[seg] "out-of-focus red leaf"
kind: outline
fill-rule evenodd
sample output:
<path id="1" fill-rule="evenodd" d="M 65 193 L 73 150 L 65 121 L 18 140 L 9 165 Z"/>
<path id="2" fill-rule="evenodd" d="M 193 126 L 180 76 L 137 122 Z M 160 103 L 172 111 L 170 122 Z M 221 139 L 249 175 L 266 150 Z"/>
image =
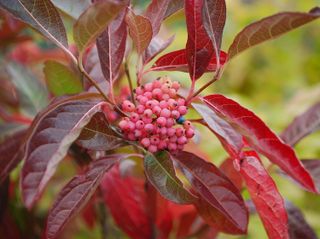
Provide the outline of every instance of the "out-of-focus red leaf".
<path id="1" fill-rule="evenodd" d="M 320 129 L 320 102 L 311 107 L 306 111 L 302 114 L 295 118 L 293 122 L 282 132 L 280 137 L 284 140 L 283 141 L 292 146 L 296 144 L 303 138 L 315 131 L 319 129 Z"/>
<path id="2" fill-rule="evenodd" d="M 90 166 L 90 168 L 83 174 L 77 175 L 67 183 L 61 191 L 58 196 L 49 212 L 47 220 L 46 229 L 46 238 L 51 239 L 56 238 L 63 229 L 66 224 L 83 208 L 96 190 L 99 185 L 102 178 L 106 171 L 107 171 L 115 164 L 117 160 L 123 157 L 123 155 L 110 155 L 105 158 L 94 161 Z"/>
<path id="3" fill-rule="evenodd" d="M 243 187 L 243 181 L 241 176 L 239 172 L 235 169 L 234 164 L 234 160 L 230 158 L 226 158 L 221 164 L 219 168 L 223 171 L 223 172 L 231 181 L 240 191 Z"/>
<path id="4" fill-rule="evenodd" d="M 316 239 L 318 238 L 315 232 L 308 223 L 305 219 L 300 209 L 295 206 L 290 202 L 286 200 L 285 202 L 285 206 L 287 211 L 288 217 L 289 237 L 291 239 L 302 239 L 300 238 L 307 239 Z"/>
<path id="5" fill-rule="evenodd" d="M 143 52 L 148 46 L 152 38 L 152 26 L 148 18 L 138 15 L 136 15 L 133 11 L 129 9 L 126 16 L 126 21 L 128 25 L 129 29 L 129 33 L 137 49 L 138 54 L 142 54 Z"/>
<path id="6" fill-rule="evenodd" d="M 301 161 L 304 166 L 311 175 L 317 187 L 319 193 L 320 191 L 320 159 L 305 159 Z"/>
<path id="7" fill-rule="evenodd" d="M 82 213 L 82 217 L 84 221 L 88 227 L 89 229 L 93 229 L 97 221 L 97 216 L 94 203 L 95 203 L 95 199 L 94 195 L 91 199 L 83 209 Z"/>
<path id="8" fill-rule="evenodd" d="M 226 19 L 226 7 L 225 0 L 203 0 L 203 11 L 202 18 L 204 27 L 211 41 L 214 50 L 217 56 L 219 55 L 221 44 L 223 31 Z M 219 64 L 217 65 L 220 65 L 220 61 Z"/>
<path id="9" fill-rule="evenodd" d="M 125 21 L 126 9 L 123 9 L 119 14 L 109 25 L 105 31 L 98 37 L 96 42 L 100 61 L 101 67 L 103 74 L 107 81 L 113 81 L 117 78 L 119 73 L 119 69 L 122 63 L 125 52 L 127 35 L 127 29 Z"/>
<path id="10" fill-rule="evenodd" d="M 5 236 L 5 238 L 12 239 L 19 239 L 23 238 L 20 232 L 17 224 L 12 216 L 12 214 L 7 211 L 6 212 L 3 218 L 0 222 L 0 234 L 1 236 Z"/>
<path id="11" fill-rule="evenodd" d="M 144 159 L 145 172 L 149 180 L 153 185 L 157 189 L 161 195 L 167 199 L 179 204 L 190 204 L 197 199 L 187 189 L 185 189 L 182 183 L 176 175 L 173 163 L 168 152 L 163 151 L 155 155 L 151 154 L 147 154 Z"/>
<path id="12" fill-rule="evenodd" d="M 159 54 L 171 44 L 174 39 L 175 36 L 172 36 L 166 40 L 163 40 L 161 37 L 157 36 L 151 40 L 150 44 L 144 52 L 143 55 L 143 63 L 146 64 L 152 60 L 153 58 Z"/>
<path id="13" fill-rule="evenodd" d="M 171 0 L 168 5 L 164 18 L 164 19 L 170 16 L 178 11 L 184 7 L 184 0 Z"/>
<path id="14" fill-rule="evenodd" d="M 223 96 L 224 95 L 215 94 L 204 97 L 203 100 L 208 106 L 237 129 L 245 138 L 248 142 L 250 146 L 267 157 L 272 162 L 276 164 L 298 182 L 307 189 L 316 193 L 316 189 L 313 181 L 309 173 L 305 169 L 302 164 L 296 156 L 294 150 L 289 145 L 285 144 L 267 127 L 265 123 L 252 112 L 241 106 L 236 102 Z"/>
<path id="15" fill-rule="evenodd" d="M 159 58 L 152 67 L 151 70 L 156 71 L 177 71 L 188 72 L 188 64 L 187 59 L 186 52 L 185 48 L 180 50 L 174 51 L 166 54 Z M 206 72 L 210 72 L 215 71 L 217 66 L 216 63 L 217 63 L 215 55 L 212 55 L 212 57 L 210 60 L 209 64 L 205 70 Z M 224 64 L 226 60 L 227 56 L 225 52 L 221 51 L 220 54 L 220 64 Z"/>
<path id="16" fill-rule="evenodd" d="M 87 98 L 96 94 L 85 94 L 83 95 L 67 98 L 61 102 L 53 103 L 37 116 L 30 129 L 28 135 L 24 157 L 25 162 L 22 169 L 21 180 L 21 186 L 23 201 L 28 208 L 31 208 L 35 202 L 40 196 L 50 178 L 54 173 L 59 163 L 65 156 L 70 146 L 79 136 L 84 126 L 88 124 L 92 116 L 101 110 L 105 103 L 103 102 L 98 103 L 96 98 Z M 67 99 L 74 99 L 71 102 Z M 80 97 L 87 97 L 82 99 Z"/>
<path id="17" fill-rule="evenodd" d="M 181 166 L 184 171 L 186 176 L 192 185 L 194 190 L 201 196 L 198 203 L 196 203 L 198 209 L 200 213 L 210 225 L 210 222 L 209 218 L 215 214 L 209 213 L 213 211 L 216 215 L 212 221 L 214 221 L 213 226 L 222 231 L 234 234 L 241 234 L 246 233 L 248 221 L 248 212 L 242 197 L 239 191 L 227 177 L 216 167 L 212 164 L 191 153 L 182 151 L 177 153 L 174 158 Z M 210 207 L 214 209 L 210 211 Z"/>
<path id="18" fill-rule="evenodd" d="M 23 130 L 19 131 L 5 139 L 0 145 L 0 184 L 7 178 L 10 173 L 18 164 L 21 160 L 23 156 L 24 142 L 27 130 Z"/>
<path id="19" fill-rule="evenodd" d="M 168 6 L 171 1 L 172 0 L 152 0 L 150 4 L 148 6 L 146 10 L 145 15 L 149 20 L 152 26 L 153 36 L 154 37 L 156 36 L 160 29 L 160 27 L 166 12 L 168 8 Z"/>
<path id="20" fill-rule="evenodd" d="M 289 238 L 288 229 L 288 217 L 285 208 L 284 201 L 279 192 L 274 182 L 265 169 L 262 164 L 257 154 L 253 151 L 249 151 L 247 152 L 243 152 L 242 159 L 236 159 L 237 165 L 238 163 L 240 169 L 240 173 L 244 181 L 251 196 L 252 200 L 261 219 L 263 223 L 267 233 L 270 239 Z"/>
<path id="21" fill-rule="evenodd" d="M 202 18 L 203 0 L 185 0 L 185 10 L 186 22 L 187 26 L 188 38 L 186 46 L 186 53 L 190 77 L 192 81 L 197 80 L 206 70 L 209 64 L 212 57 L 213 52 L 213 48 L 209 37 L 203 25 Z"/>
<path id="22" fill-rule="evenodd" d="M 147 239 L 151 238 L 152 232 L 152 223 L 150 220 L 149 215 L 146 209 L 147 196 L 144 190 L 144 181 L 130 176 L 125 177 L 121 177 L 118 166 L 114 166 L 104 177 L 101 183 L 101 186 L 106 204 L 108 207 L 113 218 L 119 227 L 120 228 L 133 239 Z"/>
<path id="23" fill-rule="evenodd" d="M 284 12 L 273 15 L 265 18 L 259 21 L 253 23 L 245 27 L 235 38 L 228 51 L 228 58 L 230 59 L 239 53 L 251 47 L 261 43 L 275 38 L 290 31 L 316 19 L 320 17 L 320 7 L 312 8 L 308 13 L 292 12 Z"/>

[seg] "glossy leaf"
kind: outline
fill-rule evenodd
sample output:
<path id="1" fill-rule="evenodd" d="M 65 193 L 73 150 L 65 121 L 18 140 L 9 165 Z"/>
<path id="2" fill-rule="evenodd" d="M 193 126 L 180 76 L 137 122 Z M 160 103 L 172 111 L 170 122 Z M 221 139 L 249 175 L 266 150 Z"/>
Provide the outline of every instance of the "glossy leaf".
<path id="1" fill-rule="evenodd" d="M 221 44 L 223 31 L 226 19 L 226 5 L 225 0 L 203 0 L 203 11 L 202 18 L 204 27 L 211 41 L 213 48 L 217 55 L 218 57 L 220 50 Z"/>
<path id="2" fill-rule="evenodd" d="M 184 7 L 184 0 L 171 0 L 168 5 L 164 18 L 164 19 L 171 16 L 173 14 L 180 10 Z"/>
<path id="3" fill-rule="evenodd" d="M 276 14 L 265 18 L 259 21 L 253 23 L 244 28 L 240 33 L 238 33 L 233 42 L 229 48 L 228 53 L 229 59 L 233 58 L 234 56 L 251 47 L 264 42 L 275 38 L 290 31 L 299 27 L 320 17 L 320 8 L 316 7 L 307 13 L 293 12 L 285 12 Z"/>
<path id="4" fill-rule="evenodd" d="M 234 160 L 231 158 L 227 158 L 221 163 L 219 167 L 220 169 L 240 191 L 242 190 L 243 186 L 243 182 L 242 178 L 240 174 L 235 168 L 234 164 Z"/>
<path id="5" fill-rule="evenodd" d="M 294 150 L 289 146 L 283 143 L 265 124 L 265 123 L 252 112 L 238 104 L 238 103 L 219 94 L 215 94 L 204 97 L 203 100 L 207 105 L 219 115 L 231 124 L 237 131 L 243 135 L 248 142 L 249 145 L 259 152 L 264 155 L 272 162 L 277 165 L 308 190 L 315 192 L 315 185 L 309 173 L 305 169 L 302 164 L 296 156 Z"/>
<path id="6" fill-rule="evenodd" d="M 295 118 L 293 122 L 282 132 L 280 137 L 281 137 L 283 141 L 292 146 L 293 146 L 298 143 L 301 139 L 314 132 L 315 131 L 320 129 L 320 102 L 314 105 L 302 114 Z"/>
<path id="7" fill-rule="evenodd" d="M 17 132 L 6 139 L 5 140 L 5 141 L 0 144 L 0 184 L 7 178 L 10 173 L 18 164 L 21 160 L 23 156 L 23 151 L 24 139 L 26 135 L 26 131 L 25 129 Z"/>
<path id="8" fill-rule="evenodd" d="M 136 47 L 138 54 L 142 54 L 143 52 L 148 46 L 152 38 L 152 26 L 148 18 L 138 15 L 137 15 L 131 10 L 130 9 L 127 13 L 126 17 L 126 21 L 128 25 L 129 29 L 129 33 Z"/>
<path id="9" fill-rule="evenodd" d="M 249 192 L 253 202 L 260 217 L 263 223 L 269 238 L 272 239 L 285 238 L 289 238 L 288 229 L 288 218 L 285 207 L 283 198 L 281 196 L 274 182 L 265 169 L 262 164 L 258 156 L 255 152 L 244 152 L 243 157 L 239 160 L 237 160 L 240 170 L 240 174 L 241 174 Z"/>
<path id="10" fill-rule="evenodd" d="M 304 166 L 311 175 L 317 187 L 319 193 L 320 191 L 320 159 L 305 159 L 301 161 Z"/>
<path id="11" fill-rule="evenodd" d="M 179 204 L 190 204 L 197 199 L 189 192 L 184 187 L 182 183 L 176 175 L 174 167 L 169 154 L 170 153 L 164 152 L 166 151 L 155 154 L 157 155 L 147 154 L 144 159 L 144 164 L 145 172 L 149 180 L 164 198 Z"/>
<path id="12" fill-rule="evenodd" d="M 159 54 L 169 46 L 173 41 L 175 37 L 176 36 L 172 36 L 166 40 L 164 40 L 161 38 L 157 36 L 151 40 L 150 44 L 147 48 L 143 54 L 143 63 L 146 64 L 152 60 L 153 58 Z"/>
<path id="13" fill-rule="evenodd" d="M 182 50 L 179 50 L 168 53 L 159 58 L 154 64 L 151 69 L 151 70 L 156 71 L 179 71 L 188 72 L 188 64 L 187 59 L 186 52 L 183 48 Z M 205 71 L 208 72 L 215 71 L 217 66 L 217 63 L 215 55 L 212 55 L 212 57 Z M 226 60 L 227 56 L 225 52 L 221 51 L 220 54 L 220 64 L 224 64 Z"/>
<path id="14" fill-rule="evenodd" d="M 34 0 L 0 0 L 0 7 L 5 9 L 19 19 L 28 24 L 45 36 L 51 40 L 59 47 L 64 50 L 67 54 L 71 54 L 68 48 L 67 38 L 65 29 L 63 23 L 59 14 L 57 10 L 51 2 L 50 0 L 44 0 L 40 1 Z"/>
<path id="15" fill-rule="evenodd" d="M 79 93 L 83 90 L 81 80 L 79 75 L 63 64 L 60 63 L 56 61 L 51 60 L 45 62 L 44 71 L 44 72 L 46 79 L 47 85 L 51 93 L 52 93 L 56 96 L 59 96 L 67 94 L 74 94 Z"/>
<path id="16" fill-rule="evenodd" d="M 75 24 L 73 30 L 74 41 L 78 47 L 79 52 L 82 54 L 89 45 L 94 42 L 99 35 L 105 30 L 108 25 L 118 14 L 125 6 L 125 4 L 117 2 L 110 1 L 104 2 L 104 1 L 93 4 L 83 13 L 81 15 Z"/>
<path id="17" fill-rule="evenodd" d="M 233 184 L 217 167 L 210 163 L 205 161 L 192 153 L 182 151 L 173 156 L 182 168 L 182 169 L 186 171 L 185 175 L 191 183 L 194 189 L 201 197 L 198 204 L 196 204 L 200 210 L 200 214 L 205 215 L 205 210 L 209 213 L 213 211 L 217 216 L 217 220 L 214 225 L 220 230 L 225 232 L 238 234 L 245 233 L 247 229 L 248 219 L 248 212 L 244 202 L 238 189 Z M 205 220 L 209 217 L 204 216 Z M 210 207 L 214 208 L 211 211 Z"/>
<path id="18" fill-rule="evenodd" d="M 31 128 L 26 145 L 26 149 L 24 157 L 25 162 L 22 169 L 21 180 L 21 185 L 23 201 L 27 208 L 31 208 L 35 202 L 40 196 L 44 189 L 47 183 L 54 173 L 59 163 L 65 156 L 70 146 L 79 136 L 84 126 L 88 124 L 92 116 L 100 111 L 105 102 L 97 103 L 97 101 L 87 99 L 63 103 L 52 104 L 47 110 L 38 115 Z"/>
<path id="19" fill-rule="evenodd" d="M 171 0 L 152 0 L 150 4 L 148 6 L 145 13 L 145 18 L 146 16 L 149 20 L 151 24 L 153 33 L 153 37 L 155 37 L 159 31 L 162 22 L 166 12 L 168 8 L 168 6 Z"/>
<path id="20" fill-rule="evenodd" d="M 191 80 L 194 81 L 200 77 L 206 70 L 209 64 L 212 57 L 213 52 L 213 48 L 210 39 L 207 34 L 202 21 L 202 14 L 203 4 L 204 0 L 185 0 L 185 10 L 186 22 L 187 26 L 188 38 L 186 46 L 186 54 L 188 65 L 189 72 Z"/>
<path id="21" fill-rule="evenodd" d="M 90 168 L 84 173 L 76 176 L 71 179 L 62 189 L 49 212 L 47 220 L 46 231 L 46 238 L 51 239 L 57 238 L 66 224 L 84 207 L 98 187 L 102 178 L 106 171 L 107 171 L 114 165 L 118 158 L 117 154 L 108 156 L 108 157 L 94 161 L 90 166 Z"/>
<path id="22" fill-rule="evenodd" d="M 115 19 L 111 22 L 107 28 L 97 39 L 97 48 L 101 66 L 102 71 L 104 76 L 106 80 L 110 82 L 115 80 L 119 73 L 119 69 L 122 63 L 125 52 L 127 35 L 127 29 L 125 21 L 126 9 L 123 9 Z"/>
<path id="23" fill-rule="evenodd" d="M 123 177 L 120 174 L 118 166 L 115 166 L 106 174 L 101 183 L 101 187 L 106 205 L 107 205 L 114 220 L 120 229 L 121 228 L 130 238 L 137 239 L 147 239 L 151 238 L 152 232 L 152 226 L 147 210 L 146 212 L 147 197 L 145 190 L 145 183 L 140 179 L 129 176 Z"/>
<path id="24" fill-rule="evenodd" d="M 115 149 L 120 147 L 126 145 L 126 143 L 123 138 L 122 138 L 113 131 L 107 121 L 103 113 L 98 113 L 93 116 L 88 124 L 84 126 L 82 132 L 77 140 L 77 144 L 84 148 L 91 150 L 98 151 L 107 151 Z"/>
<path id="25" fill-rule="evenodd" d="M 62 11 L 69 16 L 76 20 L 77 19 L 78 19 L 81 14 L 90 6 L 91 2 L 91 0 L 52 0 L 52 2 L 58 9 Z"/>

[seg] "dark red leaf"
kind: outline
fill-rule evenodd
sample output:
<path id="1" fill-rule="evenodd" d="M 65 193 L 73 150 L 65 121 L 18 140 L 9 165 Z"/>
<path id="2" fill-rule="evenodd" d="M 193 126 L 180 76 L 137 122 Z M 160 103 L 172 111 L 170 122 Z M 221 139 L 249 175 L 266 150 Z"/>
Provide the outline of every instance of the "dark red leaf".
<path id="1" fill-rule="evenodd" d="M 186 54 L 188 65 L 189 72 L 191 80 L 194 81 L 200 77 L 206 70 L 212 57 L 213 52 L 213 48 L 209 37 L 203 25 L 202 18 L 203 0 L 185 0 L 185 10 L 188 38 L 186 46 Z"/>
<path id="2" fill-rule="evenodd" d="M 202 16 L 203 24 L 208 35 L 212 43 L 213 48 L 216 53 L 216 58 L 219 54 L 221 45 L 223 31 L 226 19 L 226 7 L 225 0 L 203 0 L 203 12 Z"/>
<path id="3" fill-rule="evenodd" d="M 261 43 L 275 38 L 290 31 L 316 19 L 320 17 L 320 8 L 316 7 L 308 13 L 292 12 L 285 12 L 273 15 L 265 18 L 259 21 L 253 23 L 244 28 L 240 33 L 238 33 L 230 47 L 229 46 L 228 55 L 229 59 L 233 58 L 237 54 L 251 47 Z"/>
<path id="4" fill-rule="evenodd" d="M 257 154 L 253 151 L 245 152 L 244 151 L 243 156 L 240 160 L 238 158 L 236 161 L 239 166 L 241 174 L 249 192 L 251 196 L 252 200 L 261 219 L 263 223 L 267 233 L 270 239 L 289 238 L 288 229 L 288 219 L 287 214 L 285 208 L 284 201 L 279 192 L 274 182 L 265 169 L 260 161 Z"/>
<path id="5" fill-rule="evenodd" d="M 126 9 L 123 9 L 119 14 L 109 25 L 105 31 L 98 37 L 96 42 L 97 46 L 98 53 L 103 74 L 107 81 L 114 81 L 117 77 L 119 73 L 119 69 L 123 61 L 126 45 L 127 33 L 127 29 L 125 21 Z"/>
<path id="6" fill-rule="evenodd" d="M 26 134 L 26 129 L 19 131 L 5 139 L 0 145 L 0 184 L 7 178 L 10 173 L 18 164 L 22 159 L 23 155 L 24 141 Z"/>
<path id="7" fill-rule="evenodd" d="M 157 36 L 151 40 L 150 44 L 147 48 L 143 54 L 143 63 L 146 64 L 152 60 L 153 58 L 159 54 L 171 44 L 174 39 L 175 36 L 172 36 L 166 40 L 164 40 L 161 38 Z"/>
<path id="8" fill-rule="evenodd" d="M 234 164 L 234 160 L 231 158 L 226 158 L 221 164 L 219 168 L 223 171 L 223 172 L 240 191 L 242 190 L 243 186 L 243 181 L 241 176 L 239 172 L 235 169 Z"/>
<path id="9" fill-rule="evenodd" d="M 149 180 L 152 184 L 164 198 L 179 204 L 190 204 L 197 199 L 196 197 L 190 193 L 187 189 L 185 189 L 182 183 L 176 175 L 174 167 L 170 157 L 169 153 L 164 151 L 154 155 L 150 154 L 147 154 L 144 159 L 144 164 L 145 172 Z"/>
<path id="10" fill-rule="evenodd" d="M 166 18 L 170 16 L 184 7 L 184 0 L 171 0 L 168 5 L 164 18 Z"/>
<path id="11" fill-rule="evenodd" d="M 166 12 L 168 8 L 168 6 L 171 1 L 172 0 L 152 0 L 150 4 L 148 6 L 146 10 L 145 15 L 149 20 L 152 26 L 153 36 L 154 37 L 156 36 L 160 29 L 160 27 Z"/>
<path id="12" fill-rule="evenodd" d="M 307 170 L 311 175 L 317 187 L 319 193 L 320 191 L 320 159 L 305 159 L 300 161 L 302 162 L 302 163 Z"/>
<path id="13" fill-rule="evenodd" d="M 294 150 L 289 146 L 283 143 L 265 124 L 265 123 L 252 112 L 236 103 L 236 102 L 221 95 L 217 94 L 204 97 L 203 100 L 210 108 L 227 121 L 239 132 L 243 135 L 248 142 L 250 146 L 267 157 L 272 162 L 276 164 L 293 178 L 296 180 L 307 189 L 313 192 L 316 191 L 314 183 L 311 177 L 296 156 Z"/>
<path id="14" fill-rule="evenodd" d="M 315 131 L 319 129 L 320 129 L 320 103 L 317 103 L 310 108 L 302 114 L 295 118 L 293 122 L 282 132 L 280 137 L 284 140 L 283 141 L 292 146 L 293 146 L 297 143 L 303 138 Z"/>
<path id="15" fill-rule="evenodd" d="M 246 232 L 248 221 L 248 212 L 244 202 L 239 191 L 232 183 L 217 167 L 210 163 L 205 161 L 192 153 L 182 151 L 173 156 L 186 172 L 185 175 L 191 183 L 194 189 L 201 197 L 196 205 L 204 219 L 208 220 L 214 214 L 210 214 L 210 212 L 214 212 L 216 214 L 216 218 L 214 222 L 215 227 L 222 231 L 235 234 L 241 234 Z"/>
<path id="16" fill-rule="evenodd" d="M 91 164 L 89 169 L 83 174 L 78 175 L 71 179 L 64 187 L 59 194 L 52 207 L 49 212 L 47 220 L 46 229 L 46 238 L 50 239 L 57 238 L 57 237 L 63 229 L 66 224 L 83 208 L 96 190 L 99 185 L 102 178 L 106 171 L 108 171 L 115 163 L 119 159 L 123 157 L 123 155 L 111 155 L 107 157 L 96 161 Z"/>
<path id="17" fill-rule="evenodd" d="M 70 97 L 61 102 L 52 103 L 49 107 L 38 115 L 32 125 L 29 132 L 24 157 L 25 162 L 22 169 L 21 180 L 22 197 L 25 204 L 28 208 L 32 207 L 35 201 L 39 198 L 47 183 L 55 171 L 59 163 L 65 156 L 70 146 L 79 136 L 84 126 L 88 124 L 92 116 L 101 110 L 105 103 L 103 102 L 98 103 L 97 101 L 89 98 L 81 100 L 81 97 L 88 97 L 96 94 L 86 94 L 81 96 Z M 78 99 L 70 102 L 70 99 Z"/>
<path id="18" fill-rule="evenodd" d="M 179 71 L 188 72 L 188 66 L 186 53 L 187 52 L 183 49 L 175 51 L 166 54 L 158 59 L 152 67 L 151 70 L 156 71 Z M 216 70 L 217 64 L 215 55 L 213 55 L 205 71 L 207 72 L 211 72 Z M 227 56 L 225 52 L 221 51 L 220 54 L 220 64 L 224 64 L 226 60 Z"/>
<path id="19" fill-rule="evenodd" d="M 147 196 L 145 192 L 144 181 L 131 177 L 132 176 L 122 177 L 120 174 L 118 166 L 116 166 L 102 179 L 101 185 L 106 205 L 107 205 L 113 218 L 118 226 L 133 239 L 150 239 L 152 234 L 152 225 L 146 208 Z"/>

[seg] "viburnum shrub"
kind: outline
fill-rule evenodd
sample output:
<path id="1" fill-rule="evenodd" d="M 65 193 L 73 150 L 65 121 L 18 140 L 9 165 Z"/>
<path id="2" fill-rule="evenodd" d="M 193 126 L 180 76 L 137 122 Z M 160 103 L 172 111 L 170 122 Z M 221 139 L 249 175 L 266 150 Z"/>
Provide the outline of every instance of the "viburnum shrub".
<path id="1" fill-rule="evenodd" d="M 226 19 L 226 5 L 224 0 L 152 0 L 144 11 L 137 11 L 128 0 L 96 0 L 90 1 L 60 0 L 0 0 L 1 14 L 1 78 L 10 79 L 0 86 L 1 94 L 0 116 L 4 131 L 1 136 L 0 161 L 0 206 L 0 238 L 73 238 L 74 229 L 68 230 L 72 218 L 80 212 L 89 229 L 100 224 L 103 238 L 118 237 L 107 216 L 112 217 L 115 224 L 129 237 L 138 239 L 161 238 L 214 238 L 220 233 L 240 235 L 247 233 L 249 211 L 258 213 L 269 238 L 316 238 L 316 234 L 307 223 L 298 208 L 281 196 L 270 174 L 274 172 L 290 177 L 304 189 L 315 194 L 319 193 L 319 160 L 299 160 L 293 148 L 302 138 L 319 129 L 320 107 L 319 103 L 298 117 L 278 136 L 254 113 L 224 95 L 211 93 L 203 96 L 204 90 L 223 77 L 223 71 L 234 57 L 249 48 L 286 33 L 320 17 L 320 8 L 316 7 L 308 12 L 283 12 L 262 19 L 247 26 L 237 34 L 227 52 L 221 50 L 222 35 Z M 185 47 L 156 57 L 174 41 L 174 37 L 165 38 L 159 33 L 162 22 L 178 11 L 184 12 L 188 37 Z M 42 223 L 44 212 L 41 197 L 49 194 L 44 192 L 48 183 L 58 180 L 53 176 L 62 160 L 66 163 L 74 162 L 76 175 L 55 196 L 50 209 L 46 214 L 46 224 Z M 219 168 L 210 160 L 203 159 L 198 146 L 188 146 L 198 141 L 204 126 L 221 142 L 228 156 Z M 60 15 L 61 11 L 72 19 L 74 44 L 69 44 L 65 27 Z M 24 31 L 28 25 L 54 43 L 58 48 L 43 40 L 36 44 L 29 31 Z M 44 79 L 37 79 L 34 65 L 44 61 Z M 164 78 L 158 71 L 180 71 L 189 73 L 177 79 L 168 72 Z M 14 189 L 19 185 L 24 207 L 12 205 L 19 200 Z M 271 166 L 265 168 L 261 155 L 280 168 L 276 172 Z M 246 189 L 251 199 L 244 200 L 242 194 Z M 20 161 L 22 166 L 18 177 L 19 166 Z M 24 227 L 18 223 L 24 221 Z"/>

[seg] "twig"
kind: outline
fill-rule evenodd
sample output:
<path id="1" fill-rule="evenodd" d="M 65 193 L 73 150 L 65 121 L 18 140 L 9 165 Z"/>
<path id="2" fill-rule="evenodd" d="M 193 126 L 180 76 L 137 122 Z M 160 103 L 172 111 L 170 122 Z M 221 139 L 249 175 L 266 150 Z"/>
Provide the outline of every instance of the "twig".
<path id="1" fill-rule="evenodd" d="M 129 85 L 130 89 L 132 102 L 136 105 L 136 103 L 133 90 L 133 86 L 132 81 L 128 67 L 128 65 L 126 61 L 125 64 L 125 71 Z"/>

